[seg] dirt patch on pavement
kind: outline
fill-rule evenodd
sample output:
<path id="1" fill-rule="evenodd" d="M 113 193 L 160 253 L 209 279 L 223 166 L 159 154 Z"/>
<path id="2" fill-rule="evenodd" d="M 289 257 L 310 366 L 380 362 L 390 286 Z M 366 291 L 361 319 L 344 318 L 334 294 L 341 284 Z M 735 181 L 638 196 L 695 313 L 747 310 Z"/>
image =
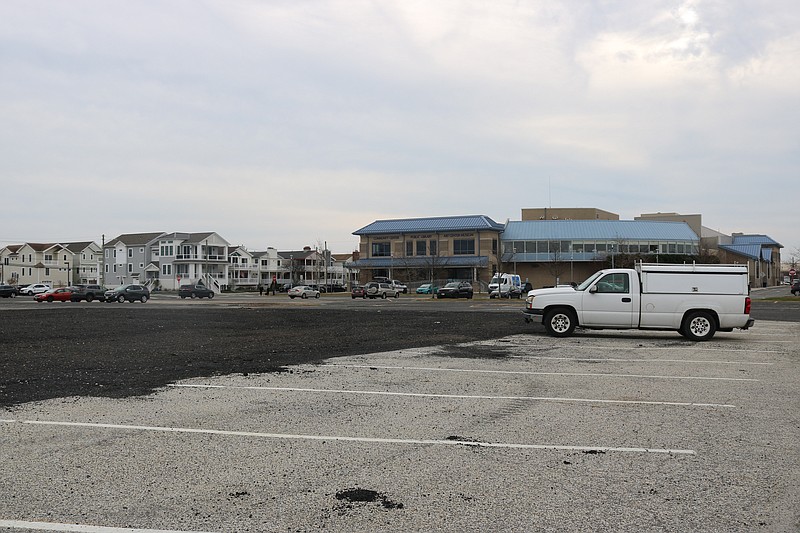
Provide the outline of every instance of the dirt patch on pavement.
<path id="1" fill-rule="evenodd" d="M 0 324 L 0 407 L 9 407 L 26 402 L 72 396 L 125 397 L 150 394 L 156 389 L 181 379 L 215 375 L 276 372 L 286 371 L 289 366 L 342 356 L 435 345 L 446 345 L 530 332 L 522 320 L 507 314 L 473 312 L 404 310 L 375 312 L 356 310 L 300 309 L 174 308 L 151 306 L 109 306 L 97 305 L 65 309 L 22 310 L 2 313 Z"/>

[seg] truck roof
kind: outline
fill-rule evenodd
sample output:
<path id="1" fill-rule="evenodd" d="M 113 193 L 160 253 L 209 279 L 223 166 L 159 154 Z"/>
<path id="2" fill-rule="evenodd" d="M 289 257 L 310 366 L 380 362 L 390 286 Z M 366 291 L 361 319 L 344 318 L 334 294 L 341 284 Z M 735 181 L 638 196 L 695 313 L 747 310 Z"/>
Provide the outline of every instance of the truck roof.
<path id="1" fill-rule="evenodd" d="M 717 273 L 744 274 L 748 274 L 748 265 L 744 264 L 698 264 L 694 263 L 688 264 L 640 263 L 635 264 L 637 272 L 680 273 Z"/>

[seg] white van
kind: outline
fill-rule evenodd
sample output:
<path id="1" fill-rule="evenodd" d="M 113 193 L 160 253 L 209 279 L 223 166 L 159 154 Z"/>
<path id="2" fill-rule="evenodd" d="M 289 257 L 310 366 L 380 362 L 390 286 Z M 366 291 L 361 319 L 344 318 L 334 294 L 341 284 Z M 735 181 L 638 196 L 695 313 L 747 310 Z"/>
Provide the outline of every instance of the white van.
<path id="1" fill-rule="evenodd" d="M 504 298 L 520 298 L 522 293 L 522 285 L 520 276 L 515 274 L 501 273 L 493 276 L 488 287 L 489 291 L 489 298 L 499 297 Z"/>

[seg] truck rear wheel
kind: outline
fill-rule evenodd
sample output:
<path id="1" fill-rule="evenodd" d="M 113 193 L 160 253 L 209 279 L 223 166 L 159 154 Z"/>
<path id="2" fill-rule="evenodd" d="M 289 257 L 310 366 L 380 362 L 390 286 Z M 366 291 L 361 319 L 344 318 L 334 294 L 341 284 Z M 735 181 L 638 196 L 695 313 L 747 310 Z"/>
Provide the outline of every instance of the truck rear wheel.
<path id="1" fill-rule="evenodd" d="M 682 327 L 681 333 L 687 338 L 694 341 L 703 341 L 710 340 L 714 335 L 716 331 L 716 323 L 713 317 L 708 313 L 704 311 L 698 311 L 688 314 Z"/>
<path id="2" fill-rule="evenodd" d="M 574 312 L 569 309 L 560 308 L 548 311 L 545 315 L 543 324 L 548 334 L 557 337 L 566 337 L 572 334 L 577 325 L 577 318 Z"/>

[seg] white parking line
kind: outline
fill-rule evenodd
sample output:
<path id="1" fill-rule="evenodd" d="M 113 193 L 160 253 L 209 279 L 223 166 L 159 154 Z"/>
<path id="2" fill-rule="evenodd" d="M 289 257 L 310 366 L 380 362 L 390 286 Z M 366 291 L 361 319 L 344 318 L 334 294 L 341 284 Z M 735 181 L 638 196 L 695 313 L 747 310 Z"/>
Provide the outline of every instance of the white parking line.
<path id="1" fill-rule="evenodd" d="M 109 527 L 75 524 L 10 520 L 0 520 L 0 528 L 12 528 L 46 531 L 72 532 L 91 533 L 211 533 L 213 532 L 191 531 L 193 532 L 174 530 Z"/>
<path id="2" fill-rule="evenodd" d="M 332 364 L 326 364 L 321 366 L 370 369 L 403 370 L 430 371 L 453 372 L 500 374 L 529 375 L 565 376 L 576 377 L 604 377 L 661 379 L 727 381 L 754 382 L 760 381 L 758 379 L 748 378 L 701 377 L 697 376 L 676 376 L 654 375 L 598 373 L 582 373 L 548 372 L 520 371 L 468 369 L 424 367 L 398 366 L 370 365 Z"/>
<path id="3" fill-rule="evenodd" d="M 646 362 L 669 363 L 706 364 L 741 365 L 757 365 L 768 366 L 776 364 L 771 362 L 723 361 L 703 360 L 667 359 L 638 359 L 616 358 L 576 358 L 564 357 L 542 356 L 514 355 L 510 355 L 509 358 L 524 359 L 559 360 L 582 362 L 620 362 L 624 363 L 631 362 Z"/>
<path id="4" fill-rule="evenodd" d="M 491 448 L 578 451 L 591 451 L 695 455 L 696 451 L 689 449 L 666 449 L 662 448 L 594 446 L 538 444 L 500 443 L 493 442 L 431 439 L 403 439 L 315 435 L 270 433 L 187 428 L 129 425 L 73 422 L 27 420 L 13 421 L 30 425 L 58 426 L 88 428 L 181 433 L 263 438 L 322 441 L 356 442 L 390 444 L 433 445 L 460 445 Z"/>
<path id="5" fill-rule="evenodd" d="M 643 345 L 637 346 L 603 346 L 572 344 L 561 346 L 550 345 L 536 346 L 533 348 L 555 348 L 584 349 L 613 350 L 618 351 L 627 349 L 646 350 L 652 350 L 656 351 L 660 350 L 677 351 L 706 352 L 743 353 L 754 353 L 753 349 L 704 348 L 699 348 L 695 346 L 682 346 L 660 347 Z M 784 351 L 774 350 L 758 350 L 758 354 L 784 354 Z M 519 346 L 528 346 L 526 345 L 516 345 Z"/>
<path id="6" fill-rule="evenodd" d="M 592 399 L 576 398 L 552 397 L 512 396 L 470 395 L 458 395 L 423 393 L 352 390 L 322 389 L 289 387 L 239 386 L 200 384 L 171 384 L 169 387 L 182 388 L 233 389 L 274 391 L 279 392 L 301 392 L 389 396 L 441 398 L 446 399 L 504 400 L 519 400 L 565 402 L 616 404 L 625 404 L 671 406 L 705 407 L 724 408 L 734 408 L 735 405 L 725 404 L 657 401 L 631 400 Z"/>

